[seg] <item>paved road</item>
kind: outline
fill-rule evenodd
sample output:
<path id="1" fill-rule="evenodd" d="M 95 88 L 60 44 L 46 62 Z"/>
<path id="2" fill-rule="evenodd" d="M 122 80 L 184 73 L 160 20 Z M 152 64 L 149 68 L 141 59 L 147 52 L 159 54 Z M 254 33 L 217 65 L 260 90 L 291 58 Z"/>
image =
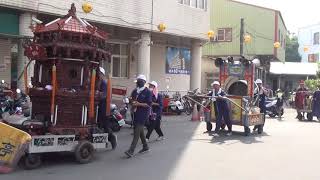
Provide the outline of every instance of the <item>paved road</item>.
<path id="1" fill-rule="evenodd" d="M 120 142 L 119 147 L 116 151 L 104 151 L 97 154 L 94 162 L 84 165 L 78 165 L 69 156 L 57 156 L 45 161 L 44 165 L 39 169 L 30 171 L 19 169 L 14 173 L 7 175 L 0 175 L 0 180 L 15 180 L 19 179 L 32 180 L 86 180 L 90 179 L 97 180 L 168 180 L 265 180 L 283 180 L 287 179 L 294 180 L 320 180 L 319 166 L 320 160 L 320 125 L 317 121 L 311 122 L 299 122 L 294 119 L 295 114 L 293 110 L 286 110 L 284 119 L 280 120 L 274 119 L 267 119 L 264 135 L 253 135 L 249 137 L 242 136 L 242 127 L 234 126 L 234 130 L 239 132 L 230 137 L 223 136 L 216 138 L 203 133 L 205 127 L 205 123 L 190 122 L 188 117 L 166 117 L 164 121 L 164 129 L 167 139 L 158 143 L 154 141 L 150 143 L 152 150 L 150 153 L 139 155 L 131 159 L 124 159 L 123 152 L 128 148 L 132 137 L 130 129 L 122 129 L 118 136 Z"/>

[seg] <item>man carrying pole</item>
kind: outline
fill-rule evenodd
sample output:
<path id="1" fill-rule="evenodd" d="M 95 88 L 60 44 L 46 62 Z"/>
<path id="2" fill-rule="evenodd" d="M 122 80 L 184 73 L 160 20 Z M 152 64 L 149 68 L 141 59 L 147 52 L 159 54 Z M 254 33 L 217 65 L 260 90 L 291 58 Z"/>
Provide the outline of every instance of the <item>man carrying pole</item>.
<path id="1" fill-rule="evenodd" d="M 214 81 L 212 84 L 213 88 L 213 91 L 208 95 L 212 97 L 212 100 L 216 106 L 215 110 L 217 115 L 216 124 L 215 130 L 213 135 L 215 136 L 219 136 L 219 132 L 221 127 L 223 124 L 223 119 L 226 124 L 228 128 L 228 131 L 227 136 L 231 136 L 232 134 L 232 124 L 229 113 L 230 112 L 229 107 L 227 103 L 227 99 L 224 97 L 226 96 L 225 92 L 221 89 L 220 84 L 218 81 Z"/>

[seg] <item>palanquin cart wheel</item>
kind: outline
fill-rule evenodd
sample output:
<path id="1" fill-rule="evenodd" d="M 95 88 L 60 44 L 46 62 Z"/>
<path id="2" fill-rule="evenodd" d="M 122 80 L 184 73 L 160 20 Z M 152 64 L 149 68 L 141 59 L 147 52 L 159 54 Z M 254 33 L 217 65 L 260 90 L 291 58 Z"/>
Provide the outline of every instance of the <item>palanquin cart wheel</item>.
<path id="1" fill-rule="evenodd" d="M 91 142 L 87 141 L 80 141 L 75 150 L 74 154 L 77 161 L 78 162 L 81 164 L 85 164 L 91 162 L 91 161 L 93 158 L 94 152 L 94 148 Z"/>

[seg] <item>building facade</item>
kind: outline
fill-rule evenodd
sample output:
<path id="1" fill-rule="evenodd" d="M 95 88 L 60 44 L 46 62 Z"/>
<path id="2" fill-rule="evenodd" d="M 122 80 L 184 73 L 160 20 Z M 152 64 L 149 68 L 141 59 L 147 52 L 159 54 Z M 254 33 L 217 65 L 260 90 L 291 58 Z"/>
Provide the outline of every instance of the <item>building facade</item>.
<path id="1" fill-rule="evenodd" d="M 319 58 L 320 48 L 320 23 L 318 24 L 317 24 L 305 27 L 299 29 L 298 35 L 299 49 L 299 54 L 300 54 L 302 58 L 302 62 L 312 62 L 310 63 L 316 62 L 320 62 L 320 56 Z"/>
<path id="2" fill-rule="evenodd" d="M 261 61 L 262 66 L 257 69 L 258 78 L 266 79 L 266 75 L 270 61 L 285 61 L 285 49 L 287 30 L 283 19 L 280 12 L 276 10 L 267 8 L 244 3 L 232 0 L 211 0 L 210 28 L 216 33 L 214 37 L 203 49 L 203 64 L 209 64 L 210 68 L 203 66 L 203 78 L 202 80 L 204 88 L 208 86 L 213 79 L 218 79 L 217 75 L 219 71 L 211 60 L 220 57 L 225 58 L 229 56 L 238 57 L 241 55 L 240 50 L 240 40 L 241 18 L 243 18 L 243 28 L 244 36 L 250 36 L 250 41 L 244 43 L 243 48 L 243 56 L 250 60 L 257 58 Z M 280 43 L 280 47 L 276 48 L 274 46 L 275 41 Z M 210 77 L 212 75 L 216 76 L 214 78 Z"/>
<path id="3" fill-rule="evenodd" d="M 201 60 L 202 54 L 201 47 L 207 39 L 206 34 L 209 28 L 209 1 L 205 0 L 185 0 L 181 1 L 163 0 L 129 0 L 125 1 L 121 0 L 97 0 L 90 2 L 93 8 L 92 12 L 87 14 L 82 11 L 81 6 L 86 1 L 79 1 L 75 2 L 78 15 L 83 18 L 110 33 L 110 38 L 109 43 L 112 44 L 112 55 L 110 60 L 106 63 L 102 65 L 113 78 L 113 86 L 120 86 L 128 89 L 128 93 L 135 87 L 134 80 L 138 74 L 145 74 L 148 80 L 155 80 L 159 82 L 160 86 L 160 90 L 179 91 L 183 91 L 201 87 Z M 0 7 L 9 12 L 17 12 L 13 15 L 16 19 L 15 25 L 16 29 L 16 41 L 8 40 L 13 38 L 4 33 L 0 35 L 0 46 L 4 43 L 12 47 L 15 41 L 18 48 L 16 69 L 18 75 L 14 76 L 7 74 L 13 70 L 7 70 L 6 74 L 0 75 L 7 78 L 9 82 L 13 82 L 22 71 L 24 66 L 28 61 L 23 54 L 22 44 L 20 39 L 24 37 L 32 36 L 32 32 L 30 26 L 35 23 L 34 18 L 40 19 L 44 24 L 57 18 L 65 14 L 70 7 L 71 1 L 49 0 L 29 0 L 31 1 L 17 0 L 13 1 L 1 0 Z M 12 62 L 12 57 L 7 57 L 12 50 L 4 49 L 6 53 L 0 52 L 0 65 L 5 64 L 3 58 L 4 56 Z M 166 28 L 163 32 L 159 32 L 157 26 L 160 24 L 165 24 Z M 32 69 L 29 69 L 28 75 L 32 74 Z M 1 25 L 0 32 L 5 31 Z M 18 86 L 24 83 L 20 80 Z M 0 23 L 5 20 L 1 18 Z"/>

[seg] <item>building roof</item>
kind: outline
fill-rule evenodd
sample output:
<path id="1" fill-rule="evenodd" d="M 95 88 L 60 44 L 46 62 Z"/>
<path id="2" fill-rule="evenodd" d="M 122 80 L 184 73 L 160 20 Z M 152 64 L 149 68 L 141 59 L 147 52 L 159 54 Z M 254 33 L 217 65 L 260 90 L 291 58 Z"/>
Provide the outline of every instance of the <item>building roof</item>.
<path id="1" fill-rule="evenodd" d="M 309 63 L 291 62 L 284 62 L 286 63 L 278 62 L 271 62 L 270 72 L 271 74 L 282 75 L 299 75 L 314 76 L 317 74 L 318 68 L 318 64 L 316 63 Z"/>
<path id="2" fill-rule="evenodd" d="M 274 12 L 278 12 L 281 19 L 286 30 L 288 30 L 283 18 L 282 13 L 281 15 L 281 11 L 274 9 L 261 6 L 256 5 L 243 2 L 236 0 L 229 0 L 229 1 L 242 4 L 255 7 L 267 10 L 274 11 Z"/>

